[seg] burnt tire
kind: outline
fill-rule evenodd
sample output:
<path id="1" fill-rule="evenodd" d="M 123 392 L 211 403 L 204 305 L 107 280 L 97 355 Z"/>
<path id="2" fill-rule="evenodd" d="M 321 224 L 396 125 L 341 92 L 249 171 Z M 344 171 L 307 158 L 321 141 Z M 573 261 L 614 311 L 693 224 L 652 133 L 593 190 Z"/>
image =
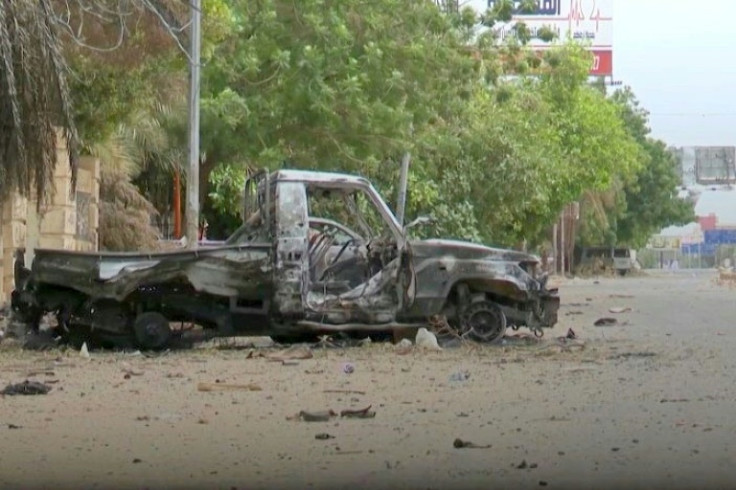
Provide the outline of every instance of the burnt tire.
<path id="1" fill-rule="evenodd" d="M 462 315 L 462 334 L 475 341 L 485 343 L 500 343 L 505 334 L 507 326 L 507 319 L 500 306 L 490 301 L 482 300 L 471 304 Z"/>
<path id="2" fill-rule="evenodd" d="M 167 318 L 160 313 L 156 312 L 146 312 L 138 315 L 135 319 L 133 325 L 133 329 L 136 341 L 139 347 L 146 350 L 158 350 L 167 346 L 172 338 L 172 332 Z"/>

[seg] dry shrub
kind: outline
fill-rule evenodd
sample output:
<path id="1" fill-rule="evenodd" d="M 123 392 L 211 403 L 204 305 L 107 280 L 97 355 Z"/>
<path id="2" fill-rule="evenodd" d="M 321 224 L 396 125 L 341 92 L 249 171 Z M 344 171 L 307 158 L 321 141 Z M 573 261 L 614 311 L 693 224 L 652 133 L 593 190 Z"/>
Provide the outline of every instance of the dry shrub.
<path id="1" fill-rule="evenodd" d="M 158 230 L 150 224 L 150 217 L 157 212 L 154 207 L 138 190 L 124 171 L 114 168 L 102 168 L 100 183 L 100 212 L 99 223 L 100 245 L 103 250 L 114 251 L 160 251 Z"/>

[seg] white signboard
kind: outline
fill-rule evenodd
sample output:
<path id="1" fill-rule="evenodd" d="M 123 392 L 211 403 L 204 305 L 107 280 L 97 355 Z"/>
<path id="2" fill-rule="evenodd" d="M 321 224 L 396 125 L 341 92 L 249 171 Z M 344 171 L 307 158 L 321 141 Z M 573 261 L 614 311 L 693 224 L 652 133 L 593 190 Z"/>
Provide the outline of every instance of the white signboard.
<path id="1" fill-rule="evenodd" d="M 594 65 L 591 69 L 591 75 L 612 75 L 613 25 L 613 0 L 537 0 L 537 10 L 531 13 L 522 13 L 519 9 L 522 1 L 516 0 L 513 20 L 524 22 L 533 34 L 545 26 L 556 32 L 559 40 L 564 40 L 570 37 L 585 43 L 593 53 L 595 57 Z M 464 6 L 469 6 L 481 13 L 492 7 L 497 0 L 468 0 L 460 4 Z M 547 49 L 551 44 L 533 38 L 529 45 L 533 49 Z M 514 22 L 499 27 L 499 35 L 501 39 L 510 34 Z"/>

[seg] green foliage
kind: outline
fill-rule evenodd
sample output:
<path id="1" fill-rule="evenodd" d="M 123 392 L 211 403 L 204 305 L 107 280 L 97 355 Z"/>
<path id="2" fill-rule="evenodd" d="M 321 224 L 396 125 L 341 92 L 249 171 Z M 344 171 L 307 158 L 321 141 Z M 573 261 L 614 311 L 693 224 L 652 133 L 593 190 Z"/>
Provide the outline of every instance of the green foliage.
<path id="1" fill-rule="evenodd" d="M 214 170 L 210 175 L 210 189 L 209 196 L 211 200 L 212 209 L 216 212 L 226 215 L 233 218 L 238 218 L 242 215 L 241 211 L 243 191 L 246 178 L 246 172 L 242 167 L 238 167 L 231 165 L 221 165 Z"/>
<path id="2" fill-rule="evenodd" d="M 612 98 L 620 107 L 627 129 L 640 145 L 644 154 L 644 162 L 640 169 L 631 180 L 627 182 L 623 189 L 626 202 L 626 210 L 618 219 L 618 241 L 636 248 L 643 247 L 650 236 L 665 227 L 672 225 L 683 225 L 695 221 L 694 205 L 691 201 L 679 198 L 676 193 L 679 182 L 676 157 L 667 149 L 665 143 L 649 136 L 647 112 L 642 109 L 632 91 L 628 87 L 615 93 Z"/>
<path id="3" fill-rule="evenodd" d="M 433 226 L 411 230 L 418 236 L 439 236 L 512 246 L 526 239 L 533 244 L 543 242 L 564 205 L 581 200 L 583 242 L 636 242 L 657 224 L 690 216 L 666 197 L 672 189 L 665 148 L 648 139 L 645 119 L 635 104 L 605 95 L 604 87 L 588 83 L 591 53 L 569 40 L 537 56 L 525 47 L 532 34 L 524 23 L 515 23 L 504 43 L 499 40 L 500 25 L 508 31 L 515 2 L 499 1 L 482 17 L 452 1 L 431 2 L 332 0 L 220 0 L 206 2 L 201 99 L 202 196 L 208 220 L 224 231 L 238 222 L 245 168 L 282 166 L 359 173 L 371 179 L 391 205 L 395 202 L 400 161 L 407 151 L 411 156 L 406 222 L 421 214 L 435 217 Z M 181 161 L 185 154 L 187 69 L 174 46 L 145 55 L 138 63 L 99 65 L 85 58 L 76 59 L 78 116 L 85 137 L 94 140 L 120 131 L 120 124 L 145 128 L 140 113 L 157 121 L 166 138 L 138 153 L 142 166 L 160 173 L 143 173 L 138 183 L 148 196 L 157 192 L 151 185 L 171 161 Z M 535 34 L 547 42 L 554 40 L 554 31 L 542 29 Z M 161 120 L 156 109 L 162 102 L 173 109 Z M 537 2 L 524 0 L 519 8 L 528 12 Z M 648 205 L 657 195 L 657 206 Z"/>

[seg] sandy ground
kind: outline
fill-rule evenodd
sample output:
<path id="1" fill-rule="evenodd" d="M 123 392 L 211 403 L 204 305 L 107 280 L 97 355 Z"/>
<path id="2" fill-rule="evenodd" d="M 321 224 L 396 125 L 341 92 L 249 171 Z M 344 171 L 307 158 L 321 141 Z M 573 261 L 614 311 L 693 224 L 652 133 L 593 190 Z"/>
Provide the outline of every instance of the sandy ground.
<path id="1" fill-rule="evenodd" d="M 736 388 L 733 382 L 736 346 L 736 291 L 714 285 L 712 272 L 680 273 L 634 278 L 566 281 L 561 290 L 563 301 L 560 324 L 540 344 L 448 349 L 438 353 L 416 352 L 398 356 L 391 345 L 315 350 L 314 357 L 288 366 L 259 357 L 247 358 L 248 350 L 194 349 L 150 357 L 108 352 L 92 352 L 89 360 L 72 351 L 26 352 L 0 345 L 0 386 L 28 379 L 55 383 L 48 395 L 0 397 L 0 488 L 345 488 L 357 486 L 381 488 L 661 488 L 736 488 Z M 377 416 L 369 419 L 334 418 L 327 422 L 306 422 L 286 419 L 303 410 L 362 408 L 371 405 Z M 225 383 L 256 383 L 261 391 L 198 392 L 197 383 L 219 381 Z M 585 346 L 563 349 L 554 340 L 572 327 Z M 595 327 L 592 322 L 603 316 L 618 318 L 618 326 Z M 491 448 L 454 448 L 456 438 Z M 631 312 L 610 314 L 609 307 L 629 307 Z M 469 372 L 466 380 L 452 381 L 452 374 Z M 355 365 L 352 374 L 343 371 L 346 361 Z M 359 393 L 332 393 L 324 390 L 353 390 Z M 323 432 L 335 438 L 316 439 Z"/>

